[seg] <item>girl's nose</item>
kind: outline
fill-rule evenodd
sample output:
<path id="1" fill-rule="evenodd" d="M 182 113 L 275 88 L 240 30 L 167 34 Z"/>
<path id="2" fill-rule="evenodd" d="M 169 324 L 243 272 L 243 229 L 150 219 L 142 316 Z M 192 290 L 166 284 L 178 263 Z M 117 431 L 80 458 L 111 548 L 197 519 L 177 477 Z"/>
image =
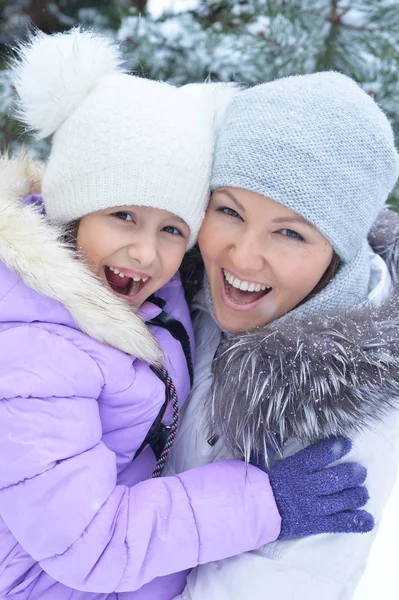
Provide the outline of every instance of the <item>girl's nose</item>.
<path id="1" fill-rule="evenodd" d="M 156 242 L 151 238 L 147 235 L 148 236 L 140 236 L 140 239 L 135 240 L 135 242 L 129 245 L 128 250 L 128 256 L 139 265 L 143 268 L 151 266 L 154 262 L 156 258 L 157 254 Z"/>

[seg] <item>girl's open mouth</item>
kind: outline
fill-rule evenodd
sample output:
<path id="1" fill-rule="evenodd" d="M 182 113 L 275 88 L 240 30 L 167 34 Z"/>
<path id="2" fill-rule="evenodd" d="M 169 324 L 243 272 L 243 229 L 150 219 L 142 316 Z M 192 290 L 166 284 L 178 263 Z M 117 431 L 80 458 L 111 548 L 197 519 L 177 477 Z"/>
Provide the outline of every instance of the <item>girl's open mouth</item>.
<path id="1" fill-rule="evenodd" d="M 130 277 L 120 270 L 116 268 L 105 265 L 104 270 L 106 280 L 113 291 L 121 295 L 132 297 L 140 293 L 146 284 L 151 279 L 148 277 Z"/>
<path id="2" fill-rule="evenodd" d="M 222 269 L 223 285 L 226 298 L 237 305 L 248 307 L 262 299 L 265 296 L 272 291 L 272 287 L 260 283 L 244 281 L 237 278 L 236 276 L 225 269 Z"/>

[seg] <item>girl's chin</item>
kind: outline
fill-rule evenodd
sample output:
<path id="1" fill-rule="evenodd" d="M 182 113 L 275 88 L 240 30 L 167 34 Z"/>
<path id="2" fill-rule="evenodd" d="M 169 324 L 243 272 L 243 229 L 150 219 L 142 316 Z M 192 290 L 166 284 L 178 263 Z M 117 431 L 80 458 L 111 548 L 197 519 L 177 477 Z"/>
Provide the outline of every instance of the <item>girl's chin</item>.
<path id="1" fill-rule="evenodd" d="M 121 294 L 110 286 L 106 279 L 104 279 L 105 285 L 110 292 L 114 295 L 124 300 L 135 308 L 138 309 L 146 302 L 148 298 L 151 294 L 146 294 L 144 298 L 141 292 L 133 296 L 125 294 Z"/>

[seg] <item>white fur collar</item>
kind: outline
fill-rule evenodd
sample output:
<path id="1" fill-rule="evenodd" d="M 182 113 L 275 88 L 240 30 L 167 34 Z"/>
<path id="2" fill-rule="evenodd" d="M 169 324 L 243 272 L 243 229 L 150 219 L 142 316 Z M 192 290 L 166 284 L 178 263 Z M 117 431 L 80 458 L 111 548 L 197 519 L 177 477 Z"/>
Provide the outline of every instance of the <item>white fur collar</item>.
<path id="1" fill-rule="evenodd" d="M 71 314 L 80 329 L 93 338 L 151 363 L 158 363 L 162 357 L 159 346 L 147 327 L 127 303 L 113 295 L 86 266 L 76 259 L 73 252 L 60 241 L 60 231 L 52 225 L 31 206 L 23 206 L 21 201 L 29 194 L 39 192 L 40 171 L 24 156 L 15 159 L 0 155 L 0 259 L 10 270 L 18 275 L 30 287 L 41 294 L 60 301 Z"/>

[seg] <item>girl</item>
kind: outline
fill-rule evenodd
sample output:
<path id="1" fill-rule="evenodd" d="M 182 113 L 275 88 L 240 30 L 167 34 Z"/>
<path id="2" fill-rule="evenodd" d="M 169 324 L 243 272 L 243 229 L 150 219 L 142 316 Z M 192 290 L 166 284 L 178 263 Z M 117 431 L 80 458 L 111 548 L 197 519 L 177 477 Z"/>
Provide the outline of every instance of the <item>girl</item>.
<path id="1" fill-rule="evenodd" d="M 396 476 L 398 457 L 398 418 L 399 378 L 398 291 L 390 281 L 398 282 L 398 229 L 390 233 L 392 218 L 375 229 L 372 239 L 383 259 L 370 248 L 367 236 L 399 174 L 399 161 L 390 124 L 373 100 L 346 76 L 330 72 L 281 79 L 239 93 L 231 103 L 217 141 L 211 185 L 213 193 L 198 240 L 205 269 L 204 279 L 194 273 L 189 281 L 203 284 L 193 303 L 197 358 L 194 383 L 167 471 L 168 475 L 224 458 L 244 455 L 271 472 L 282 458 L 315 440 L 342 433 L 354 439 L 353 457 L 367 465 L 371 499 L 369 506 L 378 524 Z M 190 573 L 183 600 L 253 600 L 268 597 L 283 600 L 350 600 L 363 570 L 375 532 L 362 536 L 328 536 L 279 542 L 222 562 L 201 566 Z M 289 478 L 295 478 L 295 466 Z"/>
<path id="2" fill-rule="evenodd" d="M 1 161 L 0 332 L 0 597 L 16 600 L 113 599 L 126 592 L 129 598 L 171 598 L 184 588 L 186 568 L 249 550 L 277 538 L 282 523 L 291 524 L 293 536 L 297 530 L 294 511 L 279 514 L 272 488 L 289 471 L 276 472 L 275 484 L 257 467 L 247 467 L 242 460 L 207 466 L 165 480 L 150 476 L 159 475 L 177 429 L 180 407 L 189 392 L 192 342 L 191 323 L 177 271 L 186 249 L 194 244 L 207 201 L 215 124 L 234 91 L 228 86 L 175 87 L 130 76 L 122 71 L 118 49 L 103 37 L 78 30 L 55 36 L 38 35 L 19 51 L 14 71 L 15 85 L 20 98 L 20 118 L 42 138 L 53 133 L 52 148 L 41 181 L 41 195 L 22 199 L 37 188 L 25 161 Z M 321 475 L 332 523 L 318 519 L 312 530 L 365 531 L 373 526 L 370 514 L 355 510 L 366 503 L 365 470 L 353 464 L 344 478 L 333 467 Z M 334 461 L 334 442 L 310 451 L 320 467 Z M 334 474 L 339 477 L 342 502 L 336 509 L 337 491 L 327 484 Z M 158 582 L 142 587 L 157 576 L 175 573 L 166 583 Z M 72 239 L 73 251 L 58 240 L 65 235 Z M 295 485 L 279 497 L 296 497 Z M 338 455 L 347 454 L 348 446 L 343 442 Z M 46 216 L 39 214 L 42 200 Z"/>

